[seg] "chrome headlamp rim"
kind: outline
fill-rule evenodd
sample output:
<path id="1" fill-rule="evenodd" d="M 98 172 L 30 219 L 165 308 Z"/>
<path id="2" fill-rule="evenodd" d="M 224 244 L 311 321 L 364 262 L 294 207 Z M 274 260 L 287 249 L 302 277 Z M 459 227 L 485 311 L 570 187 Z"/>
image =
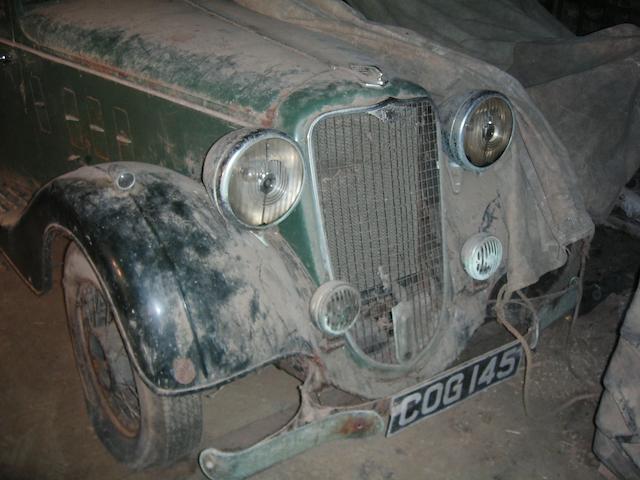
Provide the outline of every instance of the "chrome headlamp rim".
<path id="1" fill-rule="evenodd" d="M 505 95 L 497 91 L 487 90 L 482 90 L 473 92 L 466 97 L 457 110 L 452 121 L 450 134 L 451 146 L 454 156 L 454 161 L 464 168 L 471 171 L 478 172 L 483 172 L 490 168 L 498 162 L 509 148 L 513 140 L 516 126 L 515 115 L 513 105 Z M 464 147 L 464 128 L 469 118 L 481 103 L 492 98 L 499 98 L 505 102 L 511 112 L 511 134 L 508 142 L 502 154 L 491 163 L 485 166 L 477 166 L 470 161 L 467 156 Z"/>
<path id="2" fill-rule="evenodd" d="M 212 147 L 206 156 L 203 174 L 203 180 L 208 191 L 219 212 L 226 218 L 243 227 L 252 230 L 263 230 L 274 227 L 286 219 L 300 202 L 306 178 L 306 164 L 303 153 L 298 143 L 285 133 L 275 129 L 261 128 L 244 128 L 232 132 L 219 139 Z M 246 151 L 258 142 L 270 139 L 277 139 L 285 141 L 294 148 L 299 158 L 302 171 L 299 190 L 296 197 L 287 211 L 273 222 L 263 225 L 254 225 L 245 222 L 236 215 L 228 199 L 229 191 L 230 175 L 227 174 Z"/>

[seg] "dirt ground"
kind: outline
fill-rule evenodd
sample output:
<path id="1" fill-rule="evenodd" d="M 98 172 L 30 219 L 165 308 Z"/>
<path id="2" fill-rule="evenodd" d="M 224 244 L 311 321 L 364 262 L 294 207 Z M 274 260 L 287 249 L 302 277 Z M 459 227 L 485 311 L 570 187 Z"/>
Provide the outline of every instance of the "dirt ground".
<path id="1" fill-rule="evenodd" d="M 522 369 L 518 376 L 390 439 L 379 437 L 323 445 L 256 475 L 257 480 L 340 479 L 380 480 L 420 479 L 496 479 L 599 479 L 598 462 L 591 452 L 593 418 L 601 389 L 600 378 L 616 340 L 617 327 L 630 298 L 640 260 L 636 242 L 612 230 L 601 230 L 596 239 L 586 280 L 585 307 L 592 309 L 578 320 L 567 343 L 568 321 L 560 321 L 543 333 L 535 358 L 528 390 L 529 416 L 523 410 Z M 195 468 L 195 456 L 170 469 L 133 473 L 115 462 L 104 449 L 92 430 L 84 406 L 67 331 L 60 287 L 41 297 L 35 297 L 10 268 L 0 262 L 0 472 L 0 479 L 203 479 Z M 256 432 L 291 415 L 297 403 L 296 381 L 274 368 L 268 368 L 204 399 L 206 424 L 203 445 L 213 444 L 243 423 L 252 423 Z"/>

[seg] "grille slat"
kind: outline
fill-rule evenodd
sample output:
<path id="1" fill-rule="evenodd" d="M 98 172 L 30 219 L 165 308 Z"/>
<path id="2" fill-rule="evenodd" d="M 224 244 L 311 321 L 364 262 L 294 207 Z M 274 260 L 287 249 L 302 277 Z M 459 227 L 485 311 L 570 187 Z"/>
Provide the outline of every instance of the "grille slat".
<path id="1" fill-rule="evenodd" d="M 391 101 L 368 111 L 335 112 L 320 119 L 311 131 L 311 143 L 315 164 L 320 204 L 334 278 L 348 281 L 360 291 L 362 302 L 362 315 L 351 331 L 356 344 L 372 359 L 385 363 L 397 363 L 409 360 L 425 347 L 433 336 L 443 308 L 444 278 L 439 177 L 437 163 L 436 118 L 430 102 L 425 98 L 408 101 Z"/>

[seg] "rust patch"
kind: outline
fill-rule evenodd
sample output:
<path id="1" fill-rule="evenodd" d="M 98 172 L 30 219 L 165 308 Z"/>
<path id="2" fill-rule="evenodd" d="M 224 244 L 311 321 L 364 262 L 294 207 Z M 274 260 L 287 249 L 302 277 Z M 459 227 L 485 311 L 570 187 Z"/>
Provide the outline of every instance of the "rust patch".
<path id="1" fill-rule="evenodd" d="M 277 107 L 277 104 L 274 104 L 266 110 L 263 120 L 261 122 L 261 126 L 266 128 L 270 128 L 273 127 L 275 119 Z"/>
<path id="2" fill-rule="evenodd" d="M 338 432 L 340 434 L 344 436 L 357 436 L 365 434 L 374 428 L 374 425 L 372 421 L 365 418 L 357 418 L 349 417 L 342 423 Z"/>
<path id="3" fill-rule="evenodd" d="M 173 365 L 173 371 L 175 380 L 179 383 L 183 385 L 187 385 L 192 383 L 196 377 L 196 373 L 194 365 L 189 359 L 183 357 L 179 357 L 174 360 Z"/>
<path id="4" fill-rule="evenodd" d="M 113 75 L 123 79 L 127 79 L 131 76 L 129 73 L 112 65 L 108 65 L 88 55 L 84 54 L 67 54 L 71 59 L 77 61 L 87 67 L 100 73 L 109 75 Z"/>

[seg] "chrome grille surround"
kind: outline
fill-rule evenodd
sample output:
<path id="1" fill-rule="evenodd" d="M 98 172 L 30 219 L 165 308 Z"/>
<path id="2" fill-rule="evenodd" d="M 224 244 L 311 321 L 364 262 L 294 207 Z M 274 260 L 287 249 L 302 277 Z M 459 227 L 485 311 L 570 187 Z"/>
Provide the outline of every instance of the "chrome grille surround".
<path id="1" fill-rule="evenodd" d="M 362 307 L 360 317 L 346 336 L 353 349 L 371 363 L 386 366 L 412 363 L 431 341 L 443 316 L 447 285 L 442 220 L 442 209 L 438 155 L 438 128 L 436 114 L 430 100 L 424 97 L 407 100 L 390 99 L 372 107 L 329 112 L 317 118 L 309 129 L 308 140 L 313 184 L 321 220 L 322 243 L 330 278 L 350 282 L 361 293 Z"/>

